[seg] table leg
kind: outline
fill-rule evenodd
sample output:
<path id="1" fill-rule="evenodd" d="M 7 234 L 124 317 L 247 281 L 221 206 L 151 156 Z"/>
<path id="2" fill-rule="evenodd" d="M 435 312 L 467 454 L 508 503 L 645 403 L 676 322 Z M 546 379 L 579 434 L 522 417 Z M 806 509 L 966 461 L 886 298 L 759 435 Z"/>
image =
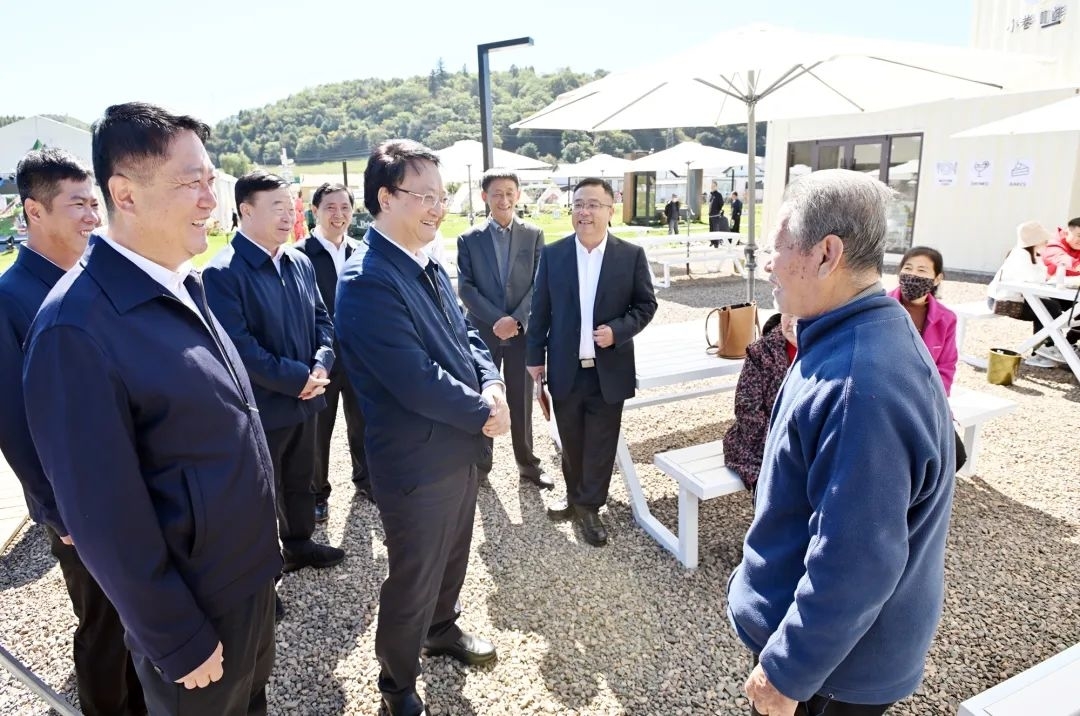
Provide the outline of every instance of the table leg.
<path id="1" fill-rule="evenodd" d="M 678 537 L 667 528 L 652 515 L 641 487 L 640 480 L 630 454 L 623 432 L 620 432 L 616 457 L 616 463 L 623 476 L 629 497 L 632 510 L 635 519 L 644 530 L 666 549 L 678 557 L 682 559 Z"/>
<path id="2" fill-rule="evenodd" d="M 979 448 L 979 433 L 980 425 L 974 425 L 964 428 L 963 442 L 965 450 L 967 454 L 967 460 L 957 475 L 967 477 L 977 474 L 975 472 Z"/>
<path id="3" fill-rule="evenodd" d="M 1068 328 L 1071 311 L 1064 311 L 1057 319 L 1053 319 L 1045 307 L 1041 298 L 1033 293 L 1024 292 L 1024 297 L 1044 327 L 1044 329 L 1020 346 L 1017 352 L 1025 352 L 1042 340 L 1041 336 L 1048 334 L 1064 357 L 1075 378 L 1080 382 L 1080 358 L 1074 348 L 1066 339 L 1065 332 Z"/>

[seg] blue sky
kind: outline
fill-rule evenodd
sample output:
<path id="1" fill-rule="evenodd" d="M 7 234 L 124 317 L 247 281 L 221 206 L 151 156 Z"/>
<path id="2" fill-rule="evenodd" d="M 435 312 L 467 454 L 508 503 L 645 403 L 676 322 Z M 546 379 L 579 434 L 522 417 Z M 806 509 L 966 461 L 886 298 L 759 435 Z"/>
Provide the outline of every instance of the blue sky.
<path id="1" fill-rule="evenodd" d="M 328 2 L 200 0 L 134 2 L 130 0 L 53 0 L 47 3 L 7 2 L 0 7 L 5 61 L 0 66 L 0 114 L 65 113 L 90 122 L 109 104 L 137 99 L 154 102 L 214 122 L 244 109 L 270 103 L 308 86 L 347 79 L 427 74 L 441 57 L 448 69 L 476 68 L 476 44 L 529 35 L 536 45 L 492 54 L 492 69 L 531 65 L 544 72 L 567 66 L 579 71 L 628 69 L 704 41 L 718 32 L 752 22 L 765 22 L 813 31 L 965 45 L 971 36 L 972 0 L 914 0 L 872 6 L 864 0 L 764 0 L 735 2 L 691 0 L 666 4 L 639 0 L 619 2 L 425 0 Z"/>

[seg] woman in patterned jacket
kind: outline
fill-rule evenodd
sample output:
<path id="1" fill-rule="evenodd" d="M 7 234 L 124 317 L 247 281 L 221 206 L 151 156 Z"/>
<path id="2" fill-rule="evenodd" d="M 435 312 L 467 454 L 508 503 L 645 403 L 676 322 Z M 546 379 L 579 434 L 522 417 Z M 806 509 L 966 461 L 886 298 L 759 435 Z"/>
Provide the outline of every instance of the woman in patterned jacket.
<path id="1" fill-rule="evenodd" d="M 760 469 L 772 408 L 784 378 L 796 355 L 795 328 L 796 318 L 786 314 L 775 314 L 766 321 L 761 337 L 747 347 L 747 355 L 737 383 L 735 394 L 735 422 L 723 437 L 723 450 L 726 467 L 737 473 L 750 491 L 754 491 Z"/>

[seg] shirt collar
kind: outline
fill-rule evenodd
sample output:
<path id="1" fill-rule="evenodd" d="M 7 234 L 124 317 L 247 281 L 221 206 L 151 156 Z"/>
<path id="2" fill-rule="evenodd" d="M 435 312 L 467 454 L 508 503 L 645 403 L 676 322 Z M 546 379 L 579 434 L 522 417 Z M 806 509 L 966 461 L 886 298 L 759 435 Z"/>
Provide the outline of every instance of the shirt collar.
<path id="1" fill-rule="evenodd" d="M 489 217 L 489 223 L 492 228 L 500 233 L 504 234 L 509 233 L 512 229 L 514 221 L 512 217 L 510 222 L 507 226 L 503 226 L 493 217 Z"/>
<path id="2" fill-rule="evenodd" d="M 147 274 L 155 281 L 174 294 L 178 294 L 183 284 L 184 279 L 188 277 L 192 269 L 191 261 L 184 261 L 175 272 L 121 245 L 106 234 L 98 234 L 104 241 L 119 254 L 126 258 Z"/>
<path id="3" fill-rule="evenodd" d="M 320 227 L 316 226 L 311 233 L 328 252 L 332 254 L 345 252 L 348 242 L 348 236 L 343 236 L 340 246 L 336 246 L 325 237 L 324 233 Z"/>
<path id="4" fill-rule="evenodd" d="M 378 227 L 376 230 L 391 244 L 411 258 L 422 269 L 426 268 L 431 259 L 426 253 L 422 251 L 415 254 L 411 252 L 387 233 L 383 227 Z"/>
<path id="5" fill-rule="evenodd" d="M 574 237 L 574 241 L 577 251 L 584 256 L 591 256 L 593 252 L 598 252 L 600 256 L 603 256 L 607 243 L 607 234 L 592 252 L 588 251 L 583 245 L 575 233 Z"/>

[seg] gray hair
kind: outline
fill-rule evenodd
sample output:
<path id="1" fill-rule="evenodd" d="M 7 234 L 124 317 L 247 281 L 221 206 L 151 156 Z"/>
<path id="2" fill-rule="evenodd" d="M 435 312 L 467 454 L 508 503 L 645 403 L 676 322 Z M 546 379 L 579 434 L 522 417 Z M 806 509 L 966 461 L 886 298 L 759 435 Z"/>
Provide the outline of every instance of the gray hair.
<path id="1" fill-rule="evenodd" d="M 887 224 L 886 217 L 889 204 L 895 199 L 897 193 L 878 180 L 862 172 L 839 169 L 830 169 L 811 173 L 791 183 L 785 191 L 783 202 L 788 211 L 787 228 L 800 251 L 806 252 L 829 234 L 835 234 L 843 241 L 845 262 L 849 270 L 856 273 L 871 269 L 882 273 Z"/>

